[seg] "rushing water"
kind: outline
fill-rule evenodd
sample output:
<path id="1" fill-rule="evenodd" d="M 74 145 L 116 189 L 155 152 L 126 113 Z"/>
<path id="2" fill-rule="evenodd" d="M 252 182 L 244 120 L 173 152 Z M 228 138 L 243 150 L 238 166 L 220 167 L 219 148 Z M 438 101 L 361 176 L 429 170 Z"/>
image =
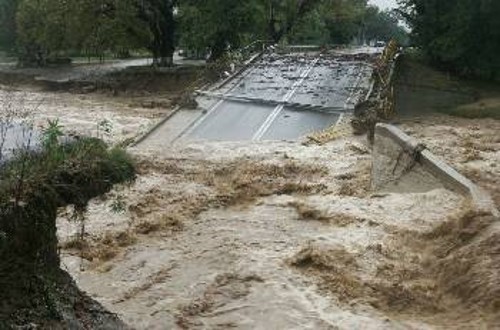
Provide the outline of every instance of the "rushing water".
<path id="1" fill-rule="evenodd" d="M 15 150 L 28 149 L 32 150 L 37 148 L 40 144 L 40 134 L 27 125 L 16 123 L 0 123 L 0 163 L 11 157 Z"/>

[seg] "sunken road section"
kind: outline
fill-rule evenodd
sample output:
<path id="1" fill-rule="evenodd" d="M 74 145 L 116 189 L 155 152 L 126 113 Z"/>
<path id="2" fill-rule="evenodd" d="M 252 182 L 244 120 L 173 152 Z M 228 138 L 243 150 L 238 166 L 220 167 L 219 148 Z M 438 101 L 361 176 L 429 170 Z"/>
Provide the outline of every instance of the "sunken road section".
<path id="1" fill-rule="evenodd" d="M 324 54 L 314 53 L 284 55 L 268 54 L 264 56 L 237 77 L 229 88 L 201 94 L 217 99 L 215 103 L 192 124 L 184 134 L 185 138 L 196 140 L 242 141 L 249 140 L 295 140 L 308 134 L 335 125 L 344 113 L 351 112 L 356 104 L 365 97 L 369 90 L 372 71 L 371 64 L 376 57 L 376 53 L 353 53 L 349 54 L 329 53 Z"/>

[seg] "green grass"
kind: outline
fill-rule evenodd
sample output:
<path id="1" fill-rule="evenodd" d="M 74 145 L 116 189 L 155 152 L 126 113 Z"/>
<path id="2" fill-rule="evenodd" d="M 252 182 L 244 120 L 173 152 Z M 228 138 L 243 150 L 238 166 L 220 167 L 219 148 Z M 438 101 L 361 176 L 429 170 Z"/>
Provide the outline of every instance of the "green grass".
<path id="1" fill-rule="evenodd" d="M 400 115 L 421 115 L 425 113 L 437 112 L 459 117 L 470 118 L 485 118 L 500 119 L 500 83 L 496 82 L 467 79 L 450 74 L 431 66 L 419 52 L 413 52 L 403 55 L 398 67 L 396 84 L 397 96 L 396 102 Z"/>
<path id="2" fill-rule="evenodd" d="M 493 119 L 500 120 L 500 98 L 496 99 L 484 99 L 472 104 L 462 105 L 454 108 L 440 109 L 439 112 L 454 116 L 472 119 L 479 118 L 489 118 Z"/>

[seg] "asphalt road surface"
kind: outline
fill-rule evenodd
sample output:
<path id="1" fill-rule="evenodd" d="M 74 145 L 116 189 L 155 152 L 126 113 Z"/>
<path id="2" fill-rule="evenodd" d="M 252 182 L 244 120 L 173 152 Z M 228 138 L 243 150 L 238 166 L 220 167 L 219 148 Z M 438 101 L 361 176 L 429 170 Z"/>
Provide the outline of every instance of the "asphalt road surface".
<path id="1" fill-rule="evenodd" d="M 265 56 L 235 79 L 236 81 L 230 89 L 218 94 L 220 100 L 189 129 L 185 135 L 189 139 L 199 139 L 229 141 L 248 140 L 294 140 L 313 132 L 325 129 L 335 124 L 343 114 L 352 111 L 356 103 L 364 98 L 369 89 L 372 70 L 371 64 L 375 56 L 373 53 L 348 54 L 294 54 L 284 55 L 270 54 Z M 303 110 L 309 107 L 315 110 Z"/>
<path id="2" fill-rule="evenodd" d="M 202 122 L 193 130 L 190 136 L 199 139 L 222 140 L 252 140 L 257 128 L 264 124 L 274 107 L 268 106 L 255 105 L 250 103 L 226 101 L 220 101 L 214 111 L 206 116 Z"/>

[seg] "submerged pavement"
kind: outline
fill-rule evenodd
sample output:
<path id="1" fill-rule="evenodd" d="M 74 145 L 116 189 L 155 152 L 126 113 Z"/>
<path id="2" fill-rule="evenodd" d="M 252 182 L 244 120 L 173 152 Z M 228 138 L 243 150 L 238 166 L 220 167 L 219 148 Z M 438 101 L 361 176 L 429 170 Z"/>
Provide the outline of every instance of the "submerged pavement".
<path id="1" fill-rule="evenodd" d="M 258 140 L 295 140 L 308 134 L 328 128 L 338 122 L 342 115 L 353 111 L 355 105 L 369 93 L 372 63 L 376 55 L 372 53 L 343 54 L 335 53 L 325 54 L 307 53 L 282 55 L 274 54 L 265 55 L 240 75 L 227 87 L 207 93 L 206 97 L 211 95 L 219 100 L 197 119 L 183 135 L 185 139 L 231 141 Z"/>

